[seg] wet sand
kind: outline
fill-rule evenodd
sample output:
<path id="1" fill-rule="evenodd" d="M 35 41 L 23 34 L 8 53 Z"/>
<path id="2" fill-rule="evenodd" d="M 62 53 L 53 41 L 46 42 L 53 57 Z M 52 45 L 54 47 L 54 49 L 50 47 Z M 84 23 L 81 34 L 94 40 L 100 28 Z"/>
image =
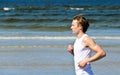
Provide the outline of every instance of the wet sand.
<path id="1" fill-rule="evenodd" d="M 71 42 L 72 40 L 34 40 L 7 40 L 7 43 L 6 40 L 0 40 L 1 41 L 0 50 L 0 73 L 3 75 L 75 75 L 74 70 L 73 60 L 73 56 L 67 52 L 67 44 Z M 107 52 L 107 56 L 105 58 L 98 61 L 92 63 L 92 68 L 94 72 L 95 75 L 111 75 L 116 74 L 114 75 L 119 75 L 120 71 L 119 72 L 120 62 L 119 56 L 120 58 L 120 40 L 96 40 L 105 50 Z"/>

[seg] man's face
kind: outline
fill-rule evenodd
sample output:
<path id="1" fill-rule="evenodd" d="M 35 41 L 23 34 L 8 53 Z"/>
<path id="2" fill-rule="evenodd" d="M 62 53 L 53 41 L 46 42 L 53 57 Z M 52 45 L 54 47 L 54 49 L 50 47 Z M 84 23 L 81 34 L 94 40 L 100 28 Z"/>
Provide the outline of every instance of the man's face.
<path id="1" fill-rule="evenodd" d="M 73 20 L 72 23 L 71 27 L 73 35 L 74 34 L 78 34 L 82 28 L 82 26 L 80 24 L 79 26 L 77 20 Z"/>

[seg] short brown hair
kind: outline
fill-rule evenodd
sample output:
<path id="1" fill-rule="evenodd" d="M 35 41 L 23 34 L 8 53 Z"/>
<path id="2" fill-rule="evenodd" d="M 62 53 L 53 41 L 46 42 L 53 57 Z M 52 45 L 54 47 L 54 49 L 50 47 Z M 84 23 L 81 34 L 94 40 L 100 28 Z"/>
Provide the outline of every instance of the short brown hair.
<path id="1" fill-rule="evenodd" d="M 80 24 L 81 24 L 83 28 L 83 30 L 84 34 L 87 30 L 89 26 L 88 20 L 84 17 L 81 15 L 76 15 L 73 19 L 73 20 L 77 20 L 79 25 Z"/>

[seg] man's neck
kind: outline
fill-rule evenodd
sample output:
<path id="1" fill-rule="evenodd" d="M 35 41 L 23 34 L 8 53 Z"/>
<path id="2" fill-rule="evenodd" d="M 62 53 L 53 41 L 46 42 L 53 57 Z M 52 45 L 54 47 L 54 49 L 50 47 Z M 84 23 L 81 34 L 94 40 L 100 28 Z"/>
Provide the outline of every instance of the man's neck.
<path id="1" fill-rule="evenodd" d="M 77 38 L 81 38 L 85 33 L 81 32 L 79 34 L 78 32 Z"/>

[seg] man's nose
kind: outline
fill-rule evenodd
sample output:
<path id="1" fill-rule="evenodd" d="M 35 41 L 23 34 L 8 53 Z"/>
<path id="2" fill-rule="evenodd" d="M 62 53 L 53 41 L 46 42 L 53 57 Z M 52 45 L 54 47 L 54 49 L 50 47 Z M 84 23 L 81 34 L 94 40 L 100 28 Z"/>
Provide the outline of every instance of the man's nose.
<path id="1" fill-rule="evenodd" d="M 72 26 L 69 28 L 72 29 Z"/>

